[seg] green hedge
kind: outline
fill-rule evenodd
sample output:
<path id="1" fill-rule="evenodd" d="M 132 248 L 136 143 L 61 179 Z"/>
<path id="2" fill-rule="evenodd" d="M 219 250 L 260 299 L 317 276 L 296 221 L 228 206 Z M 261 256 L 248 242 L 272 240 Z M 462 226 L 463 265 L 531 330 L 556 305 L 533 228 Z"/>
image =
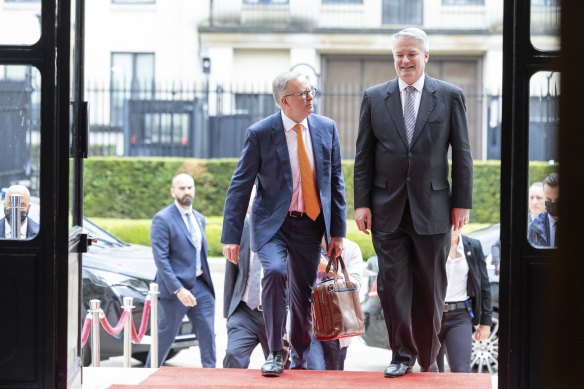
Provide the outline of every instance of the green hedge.
<path id="1" fill-rule="evenodd" d="M 187 172 L 195 178 L 196 188 L 196 196 L 194 206 L 206 216 L 222 216 L 225 196 L 237 160 L 233 158 L 208 160 L 176 158 L 89 158 L 85 165 L 84 209 L 87 216 L 92 217 L 132 219 L 151 219 L 156 212 L 172 202 L 170 191 L 170 180 L 177 172 Z M 471 212 L 471 222 L 476 223 L 499 223 L 500 185 L 500 161 L 474 161 L 474 206 Z M 353 217 L 353 161 L 346 160 L 342 162 L 345 181 L 349 224 Z M 530 166 L 529 173 L 530 183 L 541 180 L 552 171 L 558 168 L 554 165 L 534 162 Z"/>
<path id="2" fill-rule="evenodd" d="M 126 242 L 150 246 L 150 235 L 151 219 L 132 219 L 91 218 L 92 221 L 118 238 Z M 223 218 L 218 216 L 206 217 L 206 236 L 208 243 L 209 256 L 222 256 L 220 239 Z M 350 220 L 347 224 L 347 238 L 357 243 L 360 247 L 365 260 L 375 254 L 371 240 L 371 235 L 367 235 L 357 230 L 355 222 Z M 469 224 L 463 229 L 463 233 L 468 233 L 474 230 L 488 226 L 488 224 Z"/>

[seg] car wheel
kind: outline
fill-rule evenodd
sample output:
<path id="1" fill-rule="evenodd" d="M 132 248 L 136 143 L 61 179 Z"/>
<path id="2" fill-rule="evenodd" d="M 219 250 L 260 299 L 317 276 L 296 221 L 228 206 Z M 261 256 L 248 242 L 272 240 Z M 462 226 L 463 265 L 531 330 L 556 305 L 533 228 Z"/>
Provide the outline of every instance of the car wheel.
<path id="1" fill-rule="evenodd" d="M 499 323 L 498 318 L 496 313 L 494 313 L 492 320 L 491 332 L 488 338 L 483 341 L 478 341 L 473 338 L 471 358 L 471 368 L 473 372 L 494 374 L 498 372 L 498 355 L 499 339 L 498 335 Z"/>
<path id="2" fill-rule="evenodd" d="M 91 366 L 92 362 L 91 350 L 89 345 L 85 345 L 82 349 L 82 356 L 81 354 L 82 361 L 82 365 L 83 367 L 87 367 Z"/>

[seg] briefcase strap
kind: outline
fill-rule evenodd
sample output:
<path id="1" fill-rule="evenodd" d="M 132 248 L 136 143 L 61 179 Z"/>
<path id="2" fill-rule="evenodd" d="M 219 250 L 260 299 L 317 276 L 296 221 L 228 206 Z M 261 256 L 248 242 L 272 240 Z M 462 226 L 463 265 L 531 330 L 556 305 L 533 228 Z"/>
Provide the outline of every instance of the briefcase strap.
<path id="1" fill-rule="evenodd" d="M 347 270 L 341 255 L 336 257 L 330 256 L 326 267 L 325 274 L 326 277 L 331 269 L 334 269 L 333 278 L 335 286 L 337 285 L 337 273 L 340 265 L 346 283 L 354 284 L 349 277 Z"/>

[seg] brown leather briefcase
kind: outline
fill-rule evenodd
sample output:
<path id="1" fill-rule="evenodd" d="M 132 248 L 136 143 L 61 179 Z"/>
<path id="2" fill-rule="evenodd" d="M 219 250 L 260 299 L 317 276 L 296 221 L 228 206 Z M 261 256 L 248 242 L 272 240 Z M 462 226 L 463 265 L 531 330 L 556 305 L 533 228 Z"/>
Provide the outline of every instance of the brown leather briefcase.
<path id="1" fill-rule="evenodd" d="M 338 255 L 337 259 L 329 258 L 325 273 L 325 278 L 329 271 L 334 268 L 334 277 L 331 279 L 324 279 L 313 288 L 312 295 L 312 310 L 313 330 L 315 337 L 319 340 L 332 340 L 341 338 L 361 335 L 365 332 L 364 317 L 360 306 L 359 291 L 350 280 L 342 257 Z M 340 265 L 345 280 L 337 279 L 337 272 Z"/>

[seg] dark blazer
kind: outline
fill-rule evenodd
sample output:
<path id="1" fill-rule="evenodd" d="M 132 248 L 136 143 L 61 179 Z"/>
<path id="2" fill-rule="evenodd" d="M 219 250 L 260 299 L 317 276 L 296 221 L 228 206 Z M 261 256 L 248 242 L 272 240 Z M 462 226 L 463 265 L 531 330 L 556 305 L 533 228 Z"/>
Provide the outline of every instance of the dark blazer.
<path id="1" fill-rule="evenodd" d="M 226 196 L 224 212 L 224 218 L 221 242 L 225 244 L 240 244 L 245 215 L 253 185 L 257 182 L 257 193 L 252 206 L 251 250 L 257 251 L 269 241 L 280 228 L 286 217 L 291 202 L 293 186 L 292 172 L 281 113 L 277 112 L 251 126 L 247 131 L 245 143 Z M 317 188 L 320 198 L 327 236 L 344 237 L 346 232 L 346 208 L 339 140 L 335 123 L 331 119 L 312 113 L 307 119 L 313 148 Z"/>
<path id="2" fill-rule="evenodd" d="M 249 217 L 246 217 L 242 234 L 240 245 L 240 254 L 237 266 L 230 261 L 226 261 L 224 284 L 224 301 L 223 317 L 227 319 L 233 314 L 240 303 L 245 290 L 249 275 L 250 257 L 250 234 Z"/>
<path id="3" fill-rule="evenodd" d="M 491 291 L 488 276 L 485 258 L 480 241 L 461 235 L 464 249 L 464 253 L 469 267 L 469 271 L 467 285 L 467 292 L 473 302 L 472 306 L 474 315 L 473 325 L 486 325 L 490 326 L 492 323 L 492 310 Z"/>
<path id="4" fill-rule="evenodd" d="M 371 87 L 364 92 L 360 116 L 360 130 L 357 138 L 354 171 L 354 208 L 366 207 L 372 209 L 372 229 L 385 232 L 393 232 L 400 223 L 407 200 L 410 206 L 412 219 L 416 232 L 423 235 L 446 233 L 451 227 L 451 208 L 472 208 L 473 168 L 465 110 L 465 101 L 462 89 L 452 84 L 426 76 L 411 145 L 408 145 L 399 88 L 398 79 Z M 449 166 L 448 155 L 449 145 L 452 149 L 451 187 L 449 181 Z"/>
<path id="5" fill-rule="evenodd" d="M 154 216 L 151 229 L 151 241 L 154 258 L 157 268 L 155 280 L 159 285 L 160 298 L 173 298 L 175 291 L 182 287 L 192 291 L 196 280 L 196 275 L 194 255 L 194 242 L 176 205 L 174 203 L 160 211 Z M 205 220 L 202 214 L 193 209 L 193 213 L 200 228 L 202 237 L 201 268 L 203 272 L 202 277 L 212 290 L 214 290 L 207 258 L 207 243 L 205 235 Z"/>
<path id="6" fill-rule="evenodd" d="M 33 220 L 29 217 L 27 217 L 27 229 L 26 236 L 27 238 L 31 238 L 37 235 L 39 230 L 39 224 Z M 5 218 L 0 218 L 0 238 L 5 238 L 5 232 L 6 234 L 5 225 Z"/>

